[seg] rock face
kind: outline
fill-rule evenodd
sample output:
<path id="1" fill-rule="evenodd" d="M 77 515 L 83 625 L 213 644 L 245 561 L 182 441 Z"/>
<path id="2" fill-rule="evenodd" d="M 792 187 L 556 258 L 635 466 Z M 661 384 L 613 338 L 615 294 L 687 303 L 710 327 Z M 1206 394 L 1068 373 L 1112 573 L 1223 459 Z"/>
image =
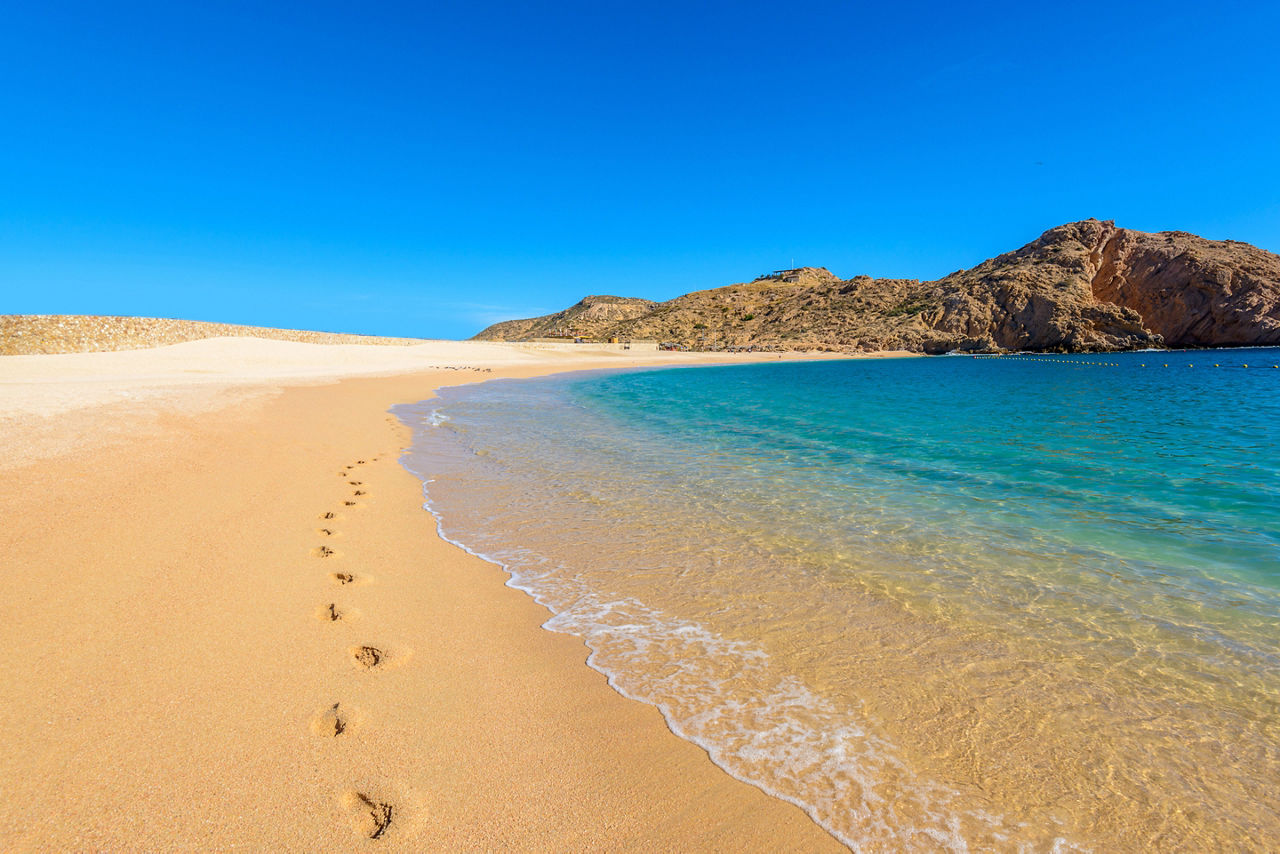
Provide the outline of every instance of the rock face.
<path id="1" fill-rule="evenodd" d="M 1133 349 L 1160 345 L 1161 337 L 1145 326 L 1140 314 L 1124 306 L 1097 300 L 1092 289 L 1097 249 L 1093 226 L 1104 225 L 1094 220 L 1054 228 L 1021 249 L 993 258 L 967 271 L 959 271 L 929 285 L 925 299 L 930 306 L 920 313 L 922 322 L 940 335 L 925 346 L 926 352 L 946 351 L 958 335 L 965 340 L 958 349 L 991 349 L 1077 352 Z"/>
<path id="2" fill-rule="evenodd" d="M 475 336 L 486 340 L 519 340 L 560 331 L 582 336 L 655 339 L 698 349 L 749 346 L 768 349 L 905 350 L 924 352 L 1019 350 L 1076 352 L 1124 350 L 1164 345 L 1182 347 L 1280 344 L 1280 256 L 1236 241 L 1209 241 L 1180 231 L 1151 234 L 1118 228 L 1112 223 L 1092 219 L 1053 228 L 1028 245 L 932 282 L 860 276 L 844 281 L 822 267 L 779 271 L 747 283 L 691 293 L 664 303 L 592 296 L 568 310 L 542 318 L 498 324 Z M 600 312 L 593 301 L 609 301 Z"/>
<path id="3" fill-rule="evenodd" d="M 1280 345 L 1280 256 L 1238 241 L 1210 241 L 1181 231 L 1150 234 L 1115 228 L 1112 223 L 1083 222 L 1097 231 L 1092 244 L 1098 247 L 1090 258 L 1096 269 L 1090 285 L 1097 300 L 1122 305 L 1139 313 L 1146 327 L 1163 336 L 1166 344 L 1173 347 Z"/>

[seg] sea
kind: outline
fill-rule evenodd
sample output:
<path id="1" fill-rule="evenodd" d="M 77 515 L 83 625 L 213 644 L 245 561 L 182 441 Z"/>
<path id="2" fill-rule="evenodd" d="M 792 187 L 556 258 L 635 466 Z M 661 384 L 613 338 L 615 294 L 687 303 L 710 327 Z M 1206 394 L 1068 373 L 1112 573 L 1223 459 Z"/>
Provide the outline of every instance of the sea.
<path id="1" fill-rule="evenodd" d="M 446 539 L 507 569 L 511 582 L 551 610 L 546 629 L 582 637 L 591 663 L 622 694 L 658 708 L 675 734 L 701 746 L 725 772 L 804 809 L 822 827 L 855 851 L 1275 851 L 1280 842 L 1280 349 L 1259 349 L 835 360 L 581 373 L 444 388 L 431 400 L 395 408 L 416 435 L 403 463 L 423 480 L 426 503 Z"/>

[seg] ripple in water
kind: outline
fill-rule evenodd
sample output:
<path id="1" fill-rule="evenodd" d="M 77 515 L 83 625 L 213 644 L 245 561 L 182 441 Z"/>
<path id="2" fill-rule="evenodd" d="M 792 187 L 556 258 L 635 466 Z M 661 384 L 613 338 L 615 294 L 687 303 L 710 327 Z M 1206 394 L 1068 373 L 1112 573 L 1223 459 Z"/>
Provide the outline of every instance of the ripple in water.
<path id="1" fill-rule="evenodd" d="M 1280 370 L 1143 367 L 1149 353 L 1098 358 L 876 360 L 578 375 L 443 390 L 439 399 L 396 409 L 418 437 L 407 465 L 421 477 L 444 536 L 507 567 L 513 582 L 552 610 L 548 628 L 580 635 L 616 690 L 659 707 L 675 732 L 703 746 L 725 770 L 795 804 L 851 847 L 870 850 L 1273 849 L 1280 840 L 1280 650 L 1273 632 L 1280 612 Z M 1275 363 L 1280 352 L 1253 350 L 1244 360 L 1227 353 L 1183 354 L 1185 363 Z"/>

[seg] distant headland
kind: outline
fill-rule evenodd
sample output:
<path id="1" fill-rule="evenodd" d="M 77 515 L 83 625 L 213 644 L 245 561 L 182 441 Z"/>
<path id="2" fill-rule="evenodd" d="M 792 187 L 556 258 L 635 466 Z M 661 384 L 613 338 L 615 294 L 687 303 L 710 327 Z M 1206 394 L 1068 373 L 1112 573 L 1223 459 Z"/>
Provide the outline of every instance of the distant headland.
<path id="1" fill-rule="evenodd" d="M 824 268 L 806 267 L 769 273 L 750 282 L 690 293 L 663 303 L 633 298 L 590 296 L 560 313 L 494 324 L 475 336 L 475 340 L 510 341 L 550 338 L 648 340 L 687 350 L 829 350 L 834 352 L 900 350 L 924 353 L 1026 351 L 1069 352 L 1114 351 L 1160 347 L 1183 348 L 1280 345 L 1280 256 L 1239 241 L 1213 241 L 1180 231 L 1148 233 L 1115 227 L 1114 222 L 1089 219 L 1052 228 L 1024 247 L 934 281 L 856 277 L 844 281 Z"/>

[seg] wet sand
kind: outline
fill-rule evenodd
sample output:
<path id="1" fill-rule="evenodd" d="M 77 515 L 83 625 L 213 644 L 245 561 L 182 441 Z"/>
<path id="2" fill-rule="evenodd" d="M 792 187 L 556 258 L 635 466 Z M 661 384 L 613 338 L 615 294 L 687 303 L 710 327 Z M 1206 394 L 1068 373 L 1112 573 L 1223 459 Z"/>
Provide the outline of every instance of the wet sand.
<path id="1" fill-rule="evenodd" d="M 619 696 L 585 662 L 587 648 L 576 638 L 543 631 L 548 612 L 505 584 L 504 572 L 441 541 L 421 503 L 421 484 L 396 461 L 410 434 L 386 409 L 457 382 L 635 363 L 637 359 L 465 344 L 365 348 L 219 339 L 145 351 L 0 359 L 2 462 L 0 560 L 7 582 L 0 631 L 8 748 L 0 753 L 0 848 L 7 850 L 477 850 L 840 850 L 840 846 L 800 811 L 720 772 L 700 749 L 671 735 L 657 710 Z M 699 357 L 654 354 L 652 361 L 687 363 Z"/>

